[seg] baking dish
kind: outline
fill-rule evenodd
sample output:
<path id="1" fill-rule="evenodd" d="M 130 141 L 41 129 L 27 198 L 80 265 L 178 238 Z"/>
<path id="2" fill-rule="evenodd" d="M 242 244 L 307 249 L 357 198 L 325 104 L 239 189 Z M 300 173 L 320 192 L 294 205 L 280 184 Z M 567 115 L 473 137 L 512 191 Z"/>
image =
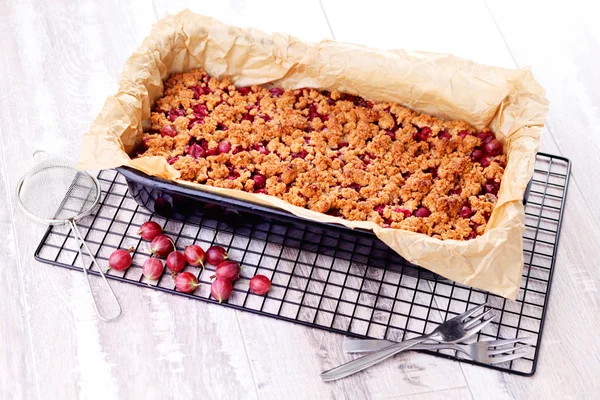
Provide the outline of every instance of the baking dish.
<path id="1" fill-rule="evenodd" d="M 84 139 L 79 168 L 93 170 L 119 167 L 127 175 L 126 167 L 139 172 L 137 176 L 130 175 L 133 196 L 141 196 L 140 188 L 132 187 L 144 174 L 178 186 L 161 187 L 155 194 L 171 191 L 178 196 L 201 196 L 203 201 L 214 205 L 222 202 L 222 197 L 235 198 L 237 202 L 227 202 L 227 207 L 259 213 L 260 218 L 271 218 L 277 206 L 277 214 L 293 225 L 299 221 L 317 231 L 325 226 L 350 240 L 368 240 L 387 253 L 384 245 L 374 240 L 373 235 L 407 260 L 451 280 L 514 299 L 518 292 L 524 262 L 522 236 L 525 227 L 522 197 L 533 172 L 540 134 L 548 106 L 542 89 L 527 69 L 515 70 L 486 66 L 444 54 L 375 49 L 329 41 L 310 44 L 284 34 L 266 34 L 256 30 L 232 27 L 207 17 L 185 11 L 159 21 L 137 51 L 128 59 L 123 69 L 117 93 L 109 98 Z M 484 234 L 473 240 L 441 240 L 406 230 L 382 228 L 370 222 L 344 220 L 291 205 L 273 196 L 259 196 L 245 192 L 206 186 L 180 180 L 178 172 L 168 164 L 164 157 L 129 157 L 142 139 L 142 132 L 147 129 L 152 105 L 163 95 L 163 82 L 171 73 L 187 71 L 198 67 L 218 79 L 228 75 L 236 86 L 267 85 L 291 89 L 307 87 L 359 95 L 371 101 L 393 102 L 442 119 L 462 120 L 477 130 L 491 129 L 503 145 L 508 160 L 497 203 Z M 161 198 L 159 204 L 169 208 Z M 192 192 L 183 191 L 183 185 Z"/>
<path id="2" fill-rule="evenodd" d="M 149 211 L 165 217 L 188 222 L 199 222 L 203 217 L 218 220 L 226 224 L 219 229 L 231 230 L 236 233 L 278 244 L 302 249 L 324 255 L 381 268 L 401 268 L 404 274 L 425 279 L 445 279 L 436 274 L 408 262 L 385 244 L 371 231 L 358 228 L 351 229 L 341 225 L 316 221 L 300 217 L 288 212 L 272 207 L 265 206 L 226 196 L 190 188 L 183 185 L 147 175 L 137 170 L 127 167 L 119 167 L 115 169 L 125 178 L 130 194 L 137 203 Z"/>
<path id="3" fill-rule="evenodd" d="M 316 221 L 300 217 L 286 211 L 218 194 L 191 188 L 172 182 L 150 176 L 129 167 L 119 167 L 115 169 L 125 178 L 131 196 L 142 207 L 161 216 L 183 221 L 193 222 L 203 218 L 210 218 L 224 222 L 226 226 L 234 230 L 242 228 L 251 229 L 245 234 L 267 241 L 299 248 L 325 255 L 382 268 L 402 268 L 403 273 L 425 279 L 445 279 L 439 275 L 410 263 L 384 243 L 371 231 L 358 228 L 351 229 L 342 225 Z M 531 184 L 530 180 L 525 193 L 523 202 L 525 205 Z"/>

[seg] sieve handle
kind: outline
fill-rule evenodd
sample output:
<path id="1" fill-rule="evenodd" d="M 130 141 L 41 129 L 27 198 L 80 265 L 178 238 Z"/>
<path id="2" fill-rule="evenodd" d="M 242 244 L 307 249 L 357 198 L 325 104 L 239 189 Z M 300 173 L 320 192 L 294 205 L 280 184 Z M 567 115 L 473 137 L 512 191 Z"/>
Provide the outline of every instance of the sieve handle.
<path id="1" fill-rule="evenodd" d="M 49 158 L 49 153 L 43 150 L 37 150 L 32 153 L 32 156 L 35 164 L 38 164 L 43 161 Z"/>
<path id="2" fill-rule="evenodd" d="M 114 292 L 103 271 L 98 264 L 94 256 L 87 245 L 80 232 L 74 220 L 69 220 L 69 224 L 71 227 L 79 244 L 78 251 L 82 261 L 84 261 L 82 249 L 83 248 L 98 270 L 114 301 L 118 309 L 118 311 L 116 315 L 110 317 L 106 317 L 100 313 L 96 300 L 96 296 L 95 296 L 90 283 L 88 271 L 84 263 L 83 270 L 86 280 L 93 302 L 96 313 L 102 321 L 110 321 L 115 319 L 121 315 L 122 310 L 118 300 Z"/>

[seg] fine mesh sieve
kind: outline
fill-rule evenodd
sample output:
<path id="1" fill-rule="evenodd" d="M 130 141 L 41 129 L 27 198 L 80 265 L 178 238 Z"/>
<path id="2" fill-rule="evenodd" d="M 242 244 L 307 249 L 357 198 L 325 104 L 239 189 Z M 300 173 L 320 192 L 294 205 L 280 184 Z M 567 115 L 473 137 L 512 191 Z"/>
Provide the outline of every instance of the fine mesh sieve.
<path id="1" fill-rule="evenodd" d="M 100 185 L 97 179 L 86 171 L 80 171 L 74 168 L 67 160 L 60 158 L 46 158 L 45 152 L 34 152 L 34 158 L 45 157 L 42 161 L 36 163 L 34 167 L 22 177 L 17 186 L 17 201 L 22 210 L 32 219 L 38 222 L 53 225 L 69 225 L 73 231 L 78 243 L 79 256 L 84 260 L 84 254 L 83 249 L 99 272 L 113 299 L 116 304 L 118 311 L 114 316 L 106 317 L 100 313 L 89 279 L 88 271 L 84 264 L 83 270 L 96 313 L 101 320 L 107 321 L 117 318 L 121 313 L 121 307 L 102 269 L 98 264 L 94 256 L 85 242 L 77 226 L 76 221 L 91 214 L 98 205 L 101 195 Z"/>

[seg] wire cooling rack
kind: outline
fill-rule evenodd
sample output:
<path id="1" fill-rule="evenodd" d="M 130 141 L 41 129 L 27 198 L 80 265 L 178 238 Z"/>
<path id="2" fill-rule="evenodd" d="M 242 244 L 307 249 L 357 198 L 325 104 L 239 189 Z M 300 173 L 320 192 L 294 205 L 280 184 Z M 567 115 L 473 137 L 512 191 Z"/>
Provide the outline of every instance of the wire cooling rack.
<path id="1" fill-rule="evenodd" d="M 167 272 L 156 282 L 147 282 L 141 273 L 141 266 L 149 254 L 148 243 L 140 240 L 136 233 L 142 223 L 150 219 L 162 224 L 166 233 L 175 239 L 178 250 L 194 242 L 205 248 L 216 243 L 226 248 L 231 258 L 244 266 L 240 279 L 235 283 L 233 296 L 223 306 L 230 307 L 356 337 L 384 338 L 397 341 L 410 338 L 430 331 L 441 322 L 486 301 L 496 310 L 497 320 L 478 334 L 477 340 L 503 338 L 532 337 L 536 350 L 533 356 L 493 366 L 481 365 L 511 373 L 530 376 L 535 372 L 549 295 L 570 171 L 570 162 L 564 158 L 540 153 L 537 158 L 534 175 L 526 206 L 526 231 L 524 235 L 524 265 L 521 287 L 516 301 L 510 301 L 483 291 L 459 285 L 404 262 L 399 262 L 394 254 L 383 254 L 378 249 L 365 247 L 358 236 L 316 236 L 288 226 L 256 221 L 245 222 L 219 214 L 218 219 L 202 214 L 183 222 L 163 218 L 140 207 L 128 194 L 128 189 L 123 177 L 114 171 L 101 171 L 98 177 L 102 187 L 102 200 L 96 213 L 78 222 L 83 235 L 101 265 L 107 265 L 108 256 L 117 248 L 134 248 L 133 265 L 125 272 L 109 270 L 107 276 L 111 279 L 209 302 L 216 302 L 210 296 L 210 277 L 215 269 L 209 265 L 203 270 L 188 266 L 186 270 L 196 274 L 202 284 L 192 295 L 176 292 L 172 277 Z M 93 275 L 99 275 L 88 260 L 81 260 L 77 251 L 77 241 L 68 227 L 55 226 L 48 229 L 35 253 L 36 260 L 54 265 L 81 271 L 85 266 Z M 258 273 L 271 277 L 273 285 L 267 296 L 258 296 L 248 292 L 248 279 Z M 438 351 L 430 354 L 476 364 L 453 351 Z M 66 198 L 63 206 L 68 209 L 70 201 Z"/>

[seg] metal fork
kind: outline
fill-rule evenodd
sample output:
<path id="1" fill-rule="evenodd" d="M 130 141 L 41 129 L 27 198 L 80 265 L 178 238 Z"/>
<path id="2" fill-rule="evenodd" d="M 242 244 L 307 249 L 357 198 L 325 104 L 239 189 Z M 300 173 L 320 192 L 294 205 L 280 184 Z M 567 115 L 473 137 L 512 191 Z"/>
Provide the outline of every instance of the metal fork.
<path id="1" fill-rule="evenodd" d="M 424 343 L 413 346 L 410 350 L 430 350 L 450 349 L 458 351 L 465 354 L 475 361 L 488 364 L 497 364 L 521 358 L 530 355 L 535 349 L 531 345 L 526 344 L 504 348 L 496 348 L 519 343 L 527 343 L 533 339 L 531 336 L 526 338 L 506 339 L 487 341 L 481 341 L 469 344 L 441 343 Z M 345 353 L 364 353 L 377 351 L 390 346 L 397 342 L 387 341 L 389 340 L 371 339 L 346 339 L 343 344 Z"/>
<path id="2" fill-rule="evenodd" d="M 418 344 L 428 340 L 434 340 L 439 342 L 454 343 L 462 340 L 478 332 L 495 318 L 495 314 L 486 320 L 485 316 L 490 314 L 493 310 L 489 310 L 474 318 L 469 318 L 487 305 L 483 304 L 455 317 L 447 321 L 435 328 L 432 332 L 413 339 L 393 344 L 385 348 L 321 373 L 322 380 L 326 381 L 330 381 L 346 377 L 370 367 L 399 353 Z"/>

